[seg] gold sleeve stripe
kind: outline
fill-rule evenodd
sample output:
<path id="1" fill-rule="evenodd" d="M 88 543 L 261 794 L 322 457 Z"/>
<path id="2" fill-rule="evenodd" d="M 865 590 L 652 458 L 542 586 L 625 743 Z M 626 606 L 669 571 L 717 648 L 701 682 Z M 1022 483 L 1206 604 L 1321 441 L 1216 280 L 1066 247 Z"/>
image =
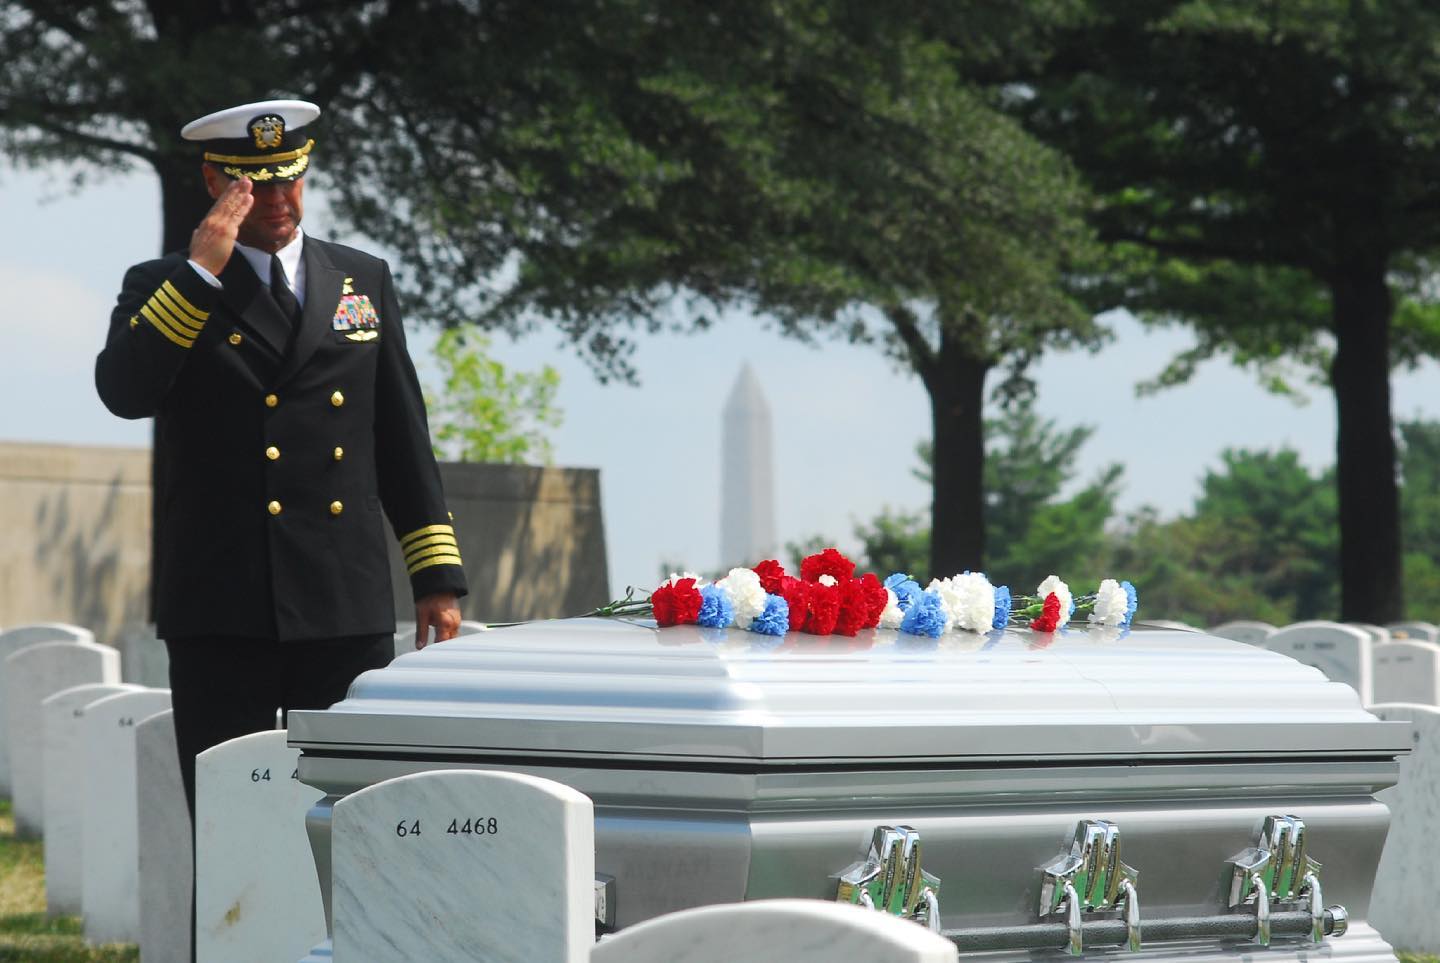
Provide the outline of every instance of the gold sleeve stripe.
<path id="1" fill-rule="evenodd" d="M 421 539 L 405 547 L 404 552 L 408 556 L 422 550 L 440 546 L 447 546 L 453 548 L 458 548 L 458 544 L 454 536 L 444 535 L 433 535 Z"/>
<path id="2" fill-rule="evenodd" d="M 178 305 L 202 323 L 209 318 L 210 313 L 197 308 L 177 290 L 168 279 L 161 285 L 161 290 L 175 300 Z"/>
<path id="3" fill-rule="evenodd" d="M 437 565 L 447 564 L 450 565 L 461 565 L 463 560 L 457 555 L 438 555 L 410 565 L 408 569 L 408 574 L 413 575 L 423 569 Z"/>
<path id="4" fill-rule="evenodd" d="M 411 567 L 423 559 L 440 555 L 451 556 L 459 558 L 459 551 L 457 547 L 453 546 L 438 546 L 406 557 L 406 565 Z"/>
<path id="5" fill-rule="evenodd" d="M 141 313 L 151 320 L 152 324 L 162 327 L 186 342 L 193 343 L 196 336 L 195 332 L 176 323 L 171 315 L 162 308 L 152 302 L 148 302 L 141 307 Z"/>
<path id="6" fill-rule="evenodd" d="M 196 317 L 177 303 L 163 288 L 156 291 L 151 300 L 162 305 L 178 319 L 196 330 L 203 328 L 206 319 Z"/>
<path id="7" fill-rule="evenodd" d="M 182 313 L 178 313 L 168 307 L 157 296 L 152 298 L 146 303 L 157 314 L 166 320 L 178 331 L 189 337 L 197 337 L 203 328 L 203 323 L 193 321 L 189 316 Z"/>
<path id="8" fill-rule="evenodd" d="M 148 304 L 141 307 L 141 312 L 161 334 L 174 343 L 184 348 L 193 347 L 194 339 L 183 336 L 177 333 L 167 324 L 161 321 L 157 315 L 153 313 Z"/>
<path id="9" fill-rule="evenodd" d="M 401 546 L 405 547 L 422 537 L 433 534 L 445 534 L 454 535 L 454 528 L 447 524 L 436 524 L 421 528 L 406 534 L 399 539 Z"/>

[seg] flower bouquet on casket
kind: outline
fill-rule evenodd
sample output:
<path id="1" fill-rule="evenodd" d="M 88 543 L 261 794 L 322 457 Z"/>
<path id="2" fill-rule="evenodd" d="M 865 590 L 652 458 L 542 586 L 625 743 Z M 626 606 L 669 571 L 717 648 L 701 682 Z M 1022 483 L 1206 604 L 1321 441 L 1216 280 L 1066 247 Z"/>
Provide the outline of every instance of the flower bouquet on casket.
<path id="1" fill-rule="evenodd" d="M 1137 592 L 1130 582 L 1104 578 L 1094 593 L 1075 597 L 1066 583 L 1053 574 L 1040 583 L 1033 596 L 1013 595 L 1007 586 L 993 586 L 984 574 L 968 572 L 933 580 L 924 588 L 908 574 L 895 573 L 882 580 L 870 572 L 857 576 L 854 563 L 833 547 L 803 559 L 798 577 L 788 574 L 778 561 L 768 559 L 750 568 L 734 568 L 712 583 L 692 573 L 674 574 L 642 600 L 630 594 L 595 611 L 594 615 L 652 615 L 661 627 L 688 624 L 717 628 L 731 627 L 776 637 L 792 630 L 817 635 L 855 636 L 860 630 L 878 627 L 935 638 L 949 631 L 984 632 L 1013 625 L 1050 633 L 1081 617 L 1091 623 L 1124 628 L 1130 625 L 1138 606 Z"/>

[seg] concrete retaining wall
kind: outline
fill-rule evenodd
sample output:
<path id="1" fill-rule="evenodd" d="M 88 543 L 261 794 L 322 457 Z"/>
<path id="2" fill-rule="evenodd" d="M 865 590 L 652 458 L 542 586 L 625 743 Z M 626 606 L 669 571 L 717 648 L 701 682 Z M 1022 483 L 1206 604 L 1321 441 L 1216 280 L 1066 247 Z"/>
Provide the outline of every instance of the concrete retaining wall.
<path id="1" fill-rule="evenodd" d="M 68 622 L 92 628 L 98 640 L 110 642 L 148 620 L 150 537 L 150 459 L 149 450 L 0 442 L 0 627 L 35 621 Z M 608 600 L 608 583 L 598 470 L 445 463 L 441 470 L 472 592 L 462 603 L 466 619 L 508 621 L 580 614 Z M 413 618 L 413 606 L 398 547 L 391 538 L 391 555 L 399 620 Z"/>

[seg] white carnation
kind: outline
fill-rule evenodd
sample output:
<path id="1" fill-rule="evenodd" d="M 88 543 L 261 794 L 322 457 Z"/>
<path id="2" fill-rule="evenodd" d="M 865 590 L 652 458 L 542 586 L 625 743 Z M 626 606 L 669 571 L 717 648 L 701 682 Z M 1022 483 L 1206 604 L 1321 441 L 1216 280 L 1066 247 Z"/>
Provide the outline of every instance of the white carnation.
<path id="1" fill-rule="evenodd" d="M 683 579 L 693 579 L 697 589 L 706 584 L 705 580 L 697 574 L 692 572 L 683 572 L 679 573 L 672 573 L 663 585 L 672 585 Z"/>
<path id="2" fill-rule="evenodd" d="M 940 595 L 951 629 L 984 632 L 992 627 L 995 606 L 994 587 L 982 573 L 966 573 L 941 580 L 932 580 L 929 588 L 935 590 Z"/>
<path id="3" fill-rule="evenodd" d="M 1065 626 L 1069 620 L 1073 602 L 1073 598 L 1070 587 L 1056 575 L 1050 575 L 1037 587 L 1037 595 L 1042 602 L 1051 594 L 1056 595 L 1060 605 L 1059 620 L 1057 624 L 1057 628 Z"/>
<path id="4" fill-rule="evenodd" d="M 1088 617 L 1091 622 L 1107 625 L 1118 625 L 1125 619 L 1129 602 L 1127 594 L 1115 579 L 1104 579 L 1098 587 L 1093 613 Z"/>
<path id="5" fill-rule="evenodd" d="M 894 591 L 887 587 L 887 603 L 880 616 L 879 627 L 889 629 L 898 629 L 903 620 L 905 613 L 898 604 L 898 597 Z"/>
<path id="6" fill-rule="evenodd" d="M 734 607 L 734 623 L 737 628 L 748 630 L 754 619 L 764 611 L 767 595 L 762 586 L 758 575 L 752 569 L 736 567 L 730 570 L 725 577 L 717 582 L 717 586 L 727 591 Z"/>

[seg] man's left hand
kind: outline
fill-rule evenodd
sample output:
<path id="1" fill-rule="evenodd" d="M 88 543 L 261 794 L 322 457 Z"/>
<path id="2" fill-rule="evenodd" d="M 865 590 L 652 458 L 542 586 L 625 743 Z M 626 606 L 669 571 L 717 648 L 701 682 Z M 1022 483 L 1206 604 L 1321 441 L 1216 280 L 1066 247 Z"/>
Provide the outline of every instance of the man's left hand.
<path id="1" fill-rule="evenodd" d="M 422 649 L 430 642 L 429 631 L 432 625 L 435 631 L 434 641 L 438 642 L 454 638 L 458 635 L 461 622 L 461 615 L 456 595 L 452 593 L 437 593 L 421 597 L 416 604 L 416 649 Z"/>

